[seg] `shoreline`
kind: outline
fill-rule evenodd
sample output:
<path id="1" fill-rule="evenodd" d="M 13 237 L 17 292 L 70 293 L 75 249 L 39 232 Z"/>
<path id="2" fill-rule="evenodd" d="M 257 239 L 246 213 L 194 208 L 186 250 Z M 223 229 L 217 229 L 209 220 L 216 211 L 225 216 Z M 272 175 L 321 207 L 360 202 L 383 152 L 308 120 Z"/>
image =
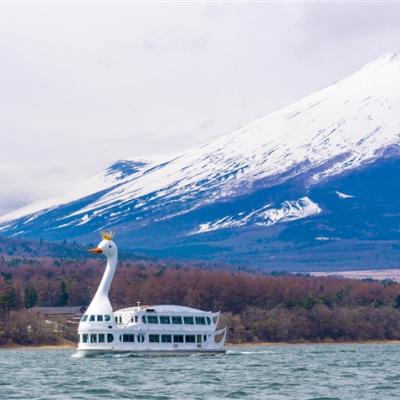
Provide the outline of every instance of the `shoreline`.
<path id="1" fill-rule="evenodd" d="M 35 349 L 42 350 L 51 350 L 76 349 L 77 347 L 77 343 L 66 340 L 58 344 L 52 344 L 34 345 L 30 344 L 28 345 L 12 344 L 8 344 L 4 346 L 0 346 L 0 351 L 3 350 L 20 350 L 18 349 L 25 350 L 37 350 Z"/>
<path id="2" fill-rule="evenodd" d="M 239 346 L 244 347 L 251 347 L 274 346 L 282 346 L 305 345 L 346 345 L 377 344 L 400 344 L 400 340 L 358 340 L 354 341 L 309 341 L 287 342 L 253 342 L 231 343 L 226 343 L 225 347 L 235 347 Z"/>
<path id="3" fill-rule="evenodd" d="M 400 345 L 400 340 L 367 340 L 363 341 L 340 341 L 336 342 L 332 341 L 306 342 L 253 342 L 231 343 L 226 343 L 225 347 L 229 349 L 235 347 L 257 347 L 280 346 L 310 345 L 361 345 L 366 344 L 375 345 L 396 344 Z M 51 345 L 24 345 L 12 344 L 4 346 L 0 346 L 0 351 L 5 350 L 72 350 L 77 349 L 77 344 L 73 342 L 69 342 L 67 343 L 63 343 Z"/>

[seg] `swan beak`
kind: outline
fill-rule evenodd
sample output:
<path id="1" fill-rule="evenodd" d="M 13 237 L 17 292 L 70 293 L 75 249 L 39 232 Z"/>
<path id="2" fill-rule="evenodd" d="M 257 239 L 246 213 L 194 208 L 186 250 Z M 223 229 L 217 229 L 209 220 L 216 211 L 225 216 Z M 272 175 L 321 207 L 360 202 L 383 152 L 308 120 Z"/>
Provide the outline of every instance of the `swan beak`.
<path id="1" fill-rule="evenodd" d="M 101 248 L 97 247 L 95 248 L 89 249 L 88 252 L 92 254 L 98 254 L 103 253 L 103 250 Z"/>

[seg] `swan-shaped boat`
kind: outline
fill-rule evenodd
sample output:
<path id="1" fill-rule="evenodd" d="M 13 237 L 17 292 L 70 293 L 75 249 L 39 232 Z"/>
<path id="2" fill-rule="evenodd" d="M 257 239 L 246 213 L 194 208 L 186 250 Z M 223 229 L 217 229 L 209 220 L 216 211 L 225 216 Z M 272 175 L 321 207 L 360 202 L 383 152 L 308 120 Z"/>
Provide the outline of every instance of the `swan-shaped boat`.
<path id="1" fill-rule="evenodd" d="M 107 259 L 107 265 L 101 281 L 93 299 L 79 323 L 78 332 L 78 355 L 84 355 L 109 352 L 127 352 L 147 354 L 174 355 L 182 355 L 194 353 L 223 353 L 226 334 L 226 328 L 217 330 L 220 312 L 205 311 L 177 305 L 156 305 L 152 306 L 142 305 L 138 302 L 137 306 L 118 310 L 114 312 L 109 299 L 109 291 L 117 265 L 118 250 L 113 238 L 113 233 L 101 231 L 102 240 L 96 248 L 88 250 L 93 254 L 104 254 Z"/>

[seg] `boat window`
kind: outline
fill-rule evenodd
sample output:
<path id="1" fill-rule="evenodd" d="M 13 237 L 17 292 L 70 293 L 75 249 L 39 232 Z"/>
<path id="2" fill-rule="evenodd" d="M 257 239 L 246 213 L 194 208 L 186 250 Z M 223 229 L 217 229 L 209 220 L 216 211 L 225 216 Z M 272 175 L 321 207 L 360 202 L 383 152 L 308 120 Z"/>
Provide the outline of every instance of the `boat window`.
<path id="1" fill-rule="evenodd" d="M 122 336 L 123 342 L 134 342 L 135 340 L 135 335 L 133 334 L 123 334 Z"/>
<path id="2" fill-rule="evenodd" d="M 97 315 L 97 320 L 98 322 L 102 322 L 103 320 L 103 315 Z"/>
<path id="3" fill-rule="evenodd" d="M 211 324 L 211 320 L 210 317 L 206 317 L 207 325 L 210 325 Z"/>
<path id="4" fill-rule="evenodd" d="M 145 323 L 146 323 L 146 317 L 144 314 L 142 317 L 142 322 Z"/>
<path id="5" fill-rule="evenodd" d="M 100 343 L 104 343 L 105 341 L 105 335 L 103 334 L 99 334 L 98 338 L 98 342 Z"/>
<path id="6" fill-rule="evenodd" d="M 111 316 L 109 315 L 105 315 L 104 318 L 105 321 L 110 321 L 111 320 Z"/>
<path id="7" fill-rule="evenodd" d="M 119 323 L 122 323 L 122 316 L 119 316 Z"/>
<path id="8" fill-rule="evenodd" d="M 156 316 L 149 316 L 148 314 L 147 319 L 147 323 L 152 324 L 158 324 L 158 317 Z"/>
<path id="9" fill-rule="evenodd" d="M 88 339 L 88 334 L 83 334 L 82 337 L 82 341 L 83 343 L 87 343 Z"/>
<path id="10" fill-rule="evenodd" d="M 143 343 L 145 339 L 145 338 L 144 334 L 138 334 L 137 337 L 137 339 L 139 343 Z"/>
<path id="11" fill-rule="evenodd" d="M 160 342 L 160 336 L 156 334 L 149 334 L 149 342 L 152 343 L 156 343 Z"/>
<path id="12" fill-rule="evenodd" d="M 88 315 L 85 314 L 82 318 L 81 320 L 84 322 L 88 319 Z"/>
<path id="13" fill-rule="evenodd" d="M 118 323 L 118 317 L 115 317 L 115 322 Z"/>
<path id="14" fill-rule="evenodd" d="M 182 317 L 180 316 L 172 316 L 172 324 L 182 324 Z"/>
<path id="15" fill-rule="evenodd" d="M 202 335 L 197 335 L 197 343 L 202 343 Z"/>
<path id="16" fill-rule="evenodd" d="M 183 316 L 184 324 L 194 324 L 194 318 L 192 317 L 184 317 Z"/>
<path id="17" fill-rule="evenodd" d="M 107 342 L 109 343 L 113 342 L 114 338 L 114 335 L 112 334 L 107 334 Z"/>
<path id="18" fill-rule="evenodd" d="M 90 342 L 92 343 L 96 343 L 97 341 L 97 335 L 95 334 L 91 334 L 90 337 Z"/>
<path id="19" fill-rule="evenodd" d="M 95 315 L 90 315 L 89 321 L 94 322 L 95 320 Z"/>
<path id="20" fill-rule="evenodd" d="M 138 317 L 139 316 L 135 315 L 135 322 L 138 323 Z"/>
<path id="21" fill-rule="evenodd" d="M 172 336 L 170 335 L 161 335 L 161 342 L 164 343 L 171 343 L 172 341 Z"/>
<path id="22" fill-rule="evenodd" d="M 188 343 L 195 343 L 195 335 L 185 335 L 185 342 Z"/>
<path id="23" fill-rule="evenodd" d="M 207 336 L 205 335 L 203 335 L 203 341 L 205 342 L 207 340 Z"/>
<path id="24" fill-rule="evenodd" d="M 184 341 L 184 336 L 182 335 L 174 335 L 173 338 L 174 343 L 183 343 Z"/>
<path id="25" fill-rule="evenodd" d="M 195 317 L 195 321 L 197 325 L 204 325 L 206 324 L 205 317 Z"/>
<path id="26" fill-rule="evenodd" d="M 170 324 L 170 317 L 168 316 L 162 316 L 158 317 L 160 318 L 160 324 Z"/>

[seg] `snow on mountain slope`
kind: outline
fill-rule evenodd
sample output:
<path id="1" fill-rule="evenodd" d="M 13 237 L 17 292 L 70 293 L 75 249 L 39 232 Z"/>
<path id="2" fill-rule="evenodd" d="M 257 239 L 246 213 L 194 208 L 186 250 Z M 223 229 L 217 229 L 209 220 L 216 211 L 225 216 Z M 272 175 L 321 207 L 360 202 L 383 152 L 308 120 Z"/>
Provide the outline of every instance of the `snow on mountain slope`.
<path id="1" fill-rule="evenodd" d="M 212 196 L 212 201 L 246 190 L 257 180 L 281 174 L 296 168 L 291 175 L 319 166 L 339 156 L 343 156 L 327 168 L 313 174 L 312 179 L 317 181 L 325 176 L 339 173 L 346 169 L 353 168 L 376 157 L 381 149 L 399 142 L 400 134 L 400 58 L 393 55 L 385 55 L 365 67 L 353 75 L 290 106 L 266 116 L 214 141 L 193 149 L 159 169 L 125 185 L 109 192 L 95 203 L 80 211 L 85 212 L 116 202 L 124 202 L 153 193 L 159 198 L 168 199 L 178 194 L 191 198 L 205 191 Z M 245 181 L 246 188 L 241 187 Z M 209 197 L 203 201 L 210 201 Z"/>
<path id="2" fill-rule="evenodd" d="M 336 194 L 339 198 L 344 199 L 349 199 L 354 198 L 354 196 L 347 194 L 337 191 L 335 191 Z"/>
<path id="3" fill-rule="evenodd" d="M 249 224 L 267 227 L 275 224 L 279 222 L 287 222 L 296 220 L 319 214 L 321 210 L 319 206 L 311 201 L 307 196 L 294 201 L 285 201 L 282 203 L 280 208 L 273 208 L 270 203 L 259 209 L 246 214 L 242 212 L 238 213 L 237 216 L 226 216 L 217 220 L 201 224 L 199 226 L 192 234 L 196 234 L 214 231 L 219 229 L 223 229 L 244 226 Z"/>
<path id="4" fill-rule="evenodd" d="M 30 218 L 25 222 L 29 222 L 49 210 L 60 205 L 74 201 L 90 195 L 122 184 L 128 180 L 135 179 L 145 170 L 152 166 L 151 162 L 146 160 L 120 160 L 108 167 L 105 171 L 78 183 L 71 192 L 61 196 L 38 201 L 18 209 L 0 217 L 0 222 L 12 220 L 19 218 L 26 215 L 30 215 Z"/>
<path id="5" fill-rule="evenodd" d="M 83 184 L 81 189 L 68 196 L 29 206 L 0 218 L 0 227 L 6 234 L 13 228 L 13 234 L 29 234 L 29 228 L 20 229 L 15 227 L 39 217 L 45 222 L 44 215 L 60 209 L 56 216 L 52 216 L 54 223 L 44 222 L 43 229 L 51 230 L 82 226 L 100 218 L 107 219 L 109 225 L 126 224 L 129 219 L 142 226 L 181 215 L 207 205 L 227 200 L 281 183 L 300 175 L 307 176 L 307 185 L 312 186 L 324 179 L 372 162 L 385 155 L 387 151 L 399 145 L 400 139 L 400 56 L 387 54 L 378 58 L 350 76 L 291 105 L 257 120 L 218 139 L 188 150 L 181 155 L 159 164 L 146 165 L 137 170 L 100 175 Z M 268 209 L 251 210 L 245 217 L 226 215 L 224 220 L 206 221 L 193 228 L 191 232 L 198 232 L 240 226 L 244 224 L 268 225 L 317 214 L 322 210 L 309 198 L 304 196 L 296 200 L 289 200 L 285 203 L 268 205 Z M 62 211 L 61 204 L 70 204 Z M 76 201 L 89 196 L 84 202 Z"/>

